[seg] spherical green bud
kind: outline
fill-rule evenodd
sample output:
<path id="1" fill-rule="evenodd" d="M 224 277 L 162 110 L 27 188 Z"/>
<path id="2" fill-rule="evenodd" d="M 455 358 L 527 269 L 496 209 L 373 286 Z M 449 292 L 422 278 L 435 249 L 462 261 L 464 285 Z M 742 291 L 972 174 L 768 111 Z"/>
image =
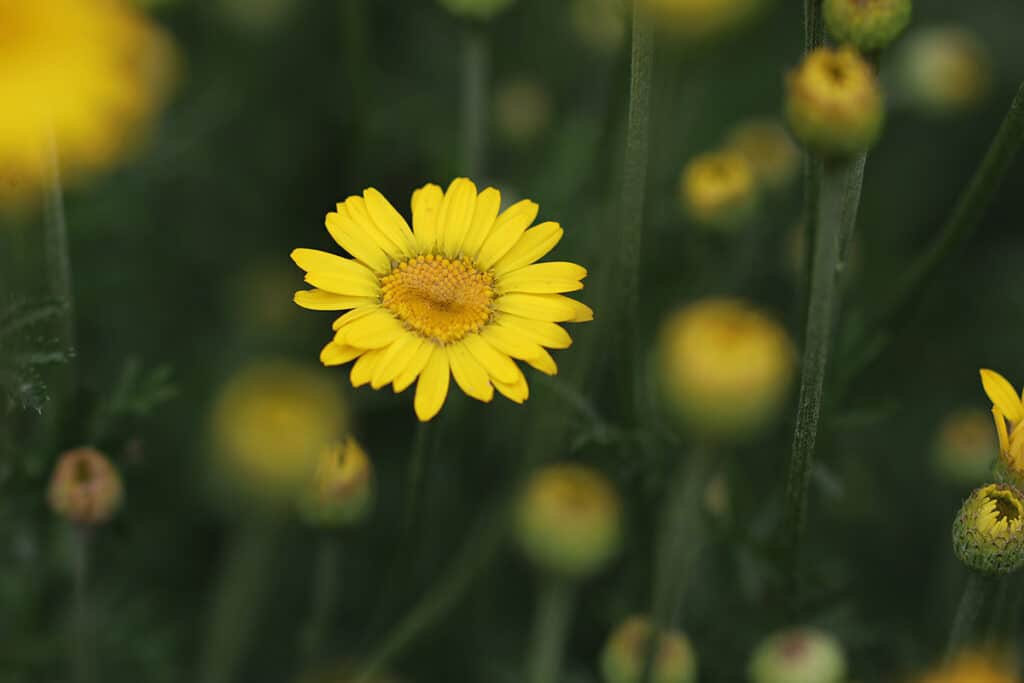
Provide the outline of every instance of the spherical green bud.
<path id="1" fill-rule="evenodd" d="M 1005 484 L 990 484 L 974 491 L 963 504 L 953 524 L 953 545 L 957 557 L 972 569 L 985 574 L 1009 574 L 1024 566 L 1024 498 L 1016 488 Z"/>
<path id="2" fill-rule="evenodd" d="M 514 0 L 438 0 L 446 9 L 457 16 L 481 20 L 489 20 L 513 4 Z"/>
<path id="3" fill-rule="evenodd" d="M 852 44 L 862 51 L 873 51 L 883 48 L 893 41 L 906 27 L 910 20 L 912 8 L 912 0 L 824 0 L 823 7 L 824 21 L 829 33 L 836 42 Z"/>
<path id="4" fill-rule="evenodd" d="M 952 482 L 977 485 L 989 478 L 999 457 L 999 448 L 990 414 L 979 410 L 965 410 L 952 413 L 945 417 L 940 425 L 934 444 L 934 460 L 937 471 L 944 478 Z"/>
<path id="5" fill-rule="evenodd" d="M 584 578 L 602 569 L 618 552 L 622 536 L 621 502 L 618 494 L 606 478 L 593 470 L 577 464 L 558 464 L 545 467 L 536 472 L 527 484 L 518 505 L 517 530 L 519 542 L 529 560 L 540 569 L 571 578 Z"/>
<path id="6" fill-rule="evenodd" d="M 758 201 L 756 177 L 753 166 L 745 156 L 737 152 L 727 150 L 703 154 L 692 159 L 684 168 L 680 181 L 680 188 L 683 204 L 689 216 L 702 226 L 718 230 L 732 230 L 746 223 L 753 217 Z"/>
<path id="7" fill-rule="evenodd" d="M 643 616 L 631 616 L 621 623 L 611 634 L 602 651 L 601 668 L 605 683 L 640 683 L 653 632 L 651 622 Z M 689 640 L 682 632 L 673 629 L 662 632 L 653 664 L 651 683 L 693 683 L 697 677 L 697 659 Z"/>
<path id="8" fill-rule="evenodd" d="M 117 468 L 99 450 L 84 447 L 71 450 L 61 454 L 51 478 L 48 491 L 48 501 L 54 512 L 68 520 L 81 525 L 97 525 L 108 521 L 120 508 L 123 498 L 123 484 Z"/>
<path id="9" fill-rule="evenodd" d="M 727 147 L 743 155 L 751 165 L 760 183 L 772 190 L 782 189 L 793 180 L 800 165 L 800 152 L 789 134 L 783 126 L 774 120 L 766 119 L 752 119 L 737 126 L 730 134 L 727 141 Z"/>
<path id="10" fill-rule="evenodd" d="M 820 48 L 813 51 L 787 77 L 786 113 L 788 121 L 797 139 L 822 154 L 830 156 L 850 156 L 865 151 L 875 143 L 880 134 L 884 117 L 883 95 L 878 81 L 870 65 L 851 46 L 839 49 Z"/>
<path id="11" fill-rule="evenodd" d="M 776 633 L 763 641 L 756 647 L 750 661 L 749 674 L 752 683 L 842 683 L 845 679 L 847 666 L 844 652 L 839 642 L 829 634 L 813 628 L 797 628 Z"/>
<path id="12" fill-rule="evenodd" d="M 322 452 L 316 466 L 313 478 L 308 487 L 301 491 L 299 499 L 299 511 L 303 518 L 311 524 L 331 526 L 349 525 L 361 521 L 369 511 L 374 499 L 373 467 L 365 452 L 353 438 L 349 437 L 342 443 L 333 444 Z"/>

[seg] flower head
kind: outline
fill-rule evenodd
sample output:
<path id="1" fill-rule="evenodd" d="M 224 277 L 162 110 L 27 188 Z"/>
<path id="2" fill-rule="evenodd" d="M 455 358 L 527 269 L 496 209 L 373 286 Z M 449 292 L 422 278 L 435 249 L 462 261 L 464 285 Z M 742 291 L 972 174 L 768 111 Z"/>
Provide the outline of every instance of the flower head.
<path id="1" fill-rule="evenodd" d="M 605 683 L 640 683 L 653 630 L 651 622 L 644 616 L 631 616 L 617 626 L 604 646 L 601 657 L 601 669 Z M 687 636 L 674 628 L 662 633 L 654 661 L 650 679 L 652 683 L 693 683 L 697 678 L 697 657 Z"/>
<path id="2" fill-rule="evenodd" d="M 863 51 L 869 51 L 881 49 L 893 41 L 907 26 L 911 18 L 912 0 L 824 0 L 823 11 L 825 24 L 830 34 L 838 43 L 851 44 Z"/>
<path id="3" fill-rule="evenodd" d="M 752 683 L 842 683 L 845 679 L 847 666 L 843 648 L 837 640 L 829 634 L 813 628 L 796 628 L 774 634 L 760 643 L 752 655 L 749 668 Z"/>
<path id="4" fill-rule="evenodd" d="M 1020 683 L 1020 677 L 1014 673 L 1014 665 L 1003 657 L 981 651 L 968 650 L 959 653 L 949 661 L 917 678 L 914 683 Z"/>
<path id="5" fill-rule="evenodd" d="M 541 569 L 565 576 L 581 578 L 597 572 L 611 560 L 619 549 L 622 530 L 621 500 L 612 485 L 598 472 L 577 464 L 558 464 L 541 468 L 528 482 L 519 504 L 517 530 L 520 543 L 529 559 Z"/>
<path id="6" fill-rule="evenodd" d="M 921 29 L 909 34 L 900 52 L 897 65 L 902 91 L 908 95 L 911 103 L 920 109 L 933 114 L 950 114 L 968 109 L 982 101 L 991 89 L 993 80 L 992 69 L 992 56 L 988 48 L 978 35 L 961 26 L 936 26 Z"/>
<path id="7" fill-rule="evenodd" d="M 739 152 L 725 150 L 701 155 L 691 160 L 684 169 L 680 181 L 680 188 L 684 205 L 689 215 L 702 225 L 722 229 L 732 229 L 742 224 L 753 215 L 757 202 L 757 186 L 754 168 L 748 158 Z"/>
<path id="8" fill-rule="evenodd" d="M 882 90 L 872 68 L 853 47 L 845 47 L 835 50 L 824 47 L 813 51 L 787 77 L 786 113 L 790 125 L 797 138 L 820 153 L 836 156 L 848 156 L 864 151 L 873 145 L 881 131 L 884 115 Z"/>
<path id="9" fill-rule="evenodd" d="M 999 460 L 1000 452 L 996 437 L 991 428 L 991 417 L 982 410 L 962 410 L 947 415 L 940 425 L 936 438 L 934 448 L 936 466 L 943 476 L 955 482 L 977 485 L 990 477 L 993 464 Z"/>
<path id="10" fill-rule="evenodd" d="M 307 486 L 300 490 L 299 509 L 303 517 L 312 524 L 327 525 L 348 525 L 360 521 L 367 513 L 373 501 L 373 467 L 367 455 L 354 438 L 348 437 L 343 443 L 339 442 L 324 448 L 319 457 L 312 479 Z"/>
<path id="11" fill-rule="evenodd" d="M 311 310 L 349 310 L 334 321 L 334 337 L 320 352 L 324 365 L 338 365 L 355 360 L 350 376 L 353 386 L 371 385 L 375 390 L 392 383 L 396 394 L 417 381 L 414 405 L 417 417 L 424 422 L 437 415 L 447 396 L 451 375 L 467 395 L 488 403 L 496 390 L 518 404 L 526 400 L 529 392 L 525 377 L 513 358 L 551 375 L 558 369 L 547 348 L 568 348 L 572 339 L 558 323 L 592 321 L 592 309 L 562 294 L 581 289 L 587 270 L 571 262 L 534 263 L 558 244 L 564 231 L 556 222 L 545 222 L 528 229 L 538 214 L 538 205 L 525 199 L 499 213 L 500 195 L 493 187 L 478 193 L 474 183 L 462 178 L 453 181 L 446 192 L 431 183 L 415 191 L 412 198 L 413 229 L 385 198 L 373 188 L 349 198 L 326 216 L 328 232 L 353 258 L 310 249 L 294 249 L 292 256 L 315 289 L 296 292 L 295 303 Z"/>
<path id="12" fill-rule="evenodd" d="M 730 134 L 727 141 L 727 147 L 742 154 L 751 165 L 760 183 L 772 190 L 781 189 L 792 180 L 800 164 L 800 152 L 789 134 L 781 123 L 770 119 L 752 119 L 737 126 Z"/>
<path id="13" fill-rule="evenodd" d="M 13 186 L 23 194 L 47 181 L 50 156 L 57 152 L 63 171 L 88 172 L 110 165 L 122 154 L 162 103 L 173 69 L 173 54 L 168 40 L 144 15 L 128 3 L 117 0 L 0 0 L 0 139 L 0 178 L 10 178 L 2 194 L 10 195 Z"/>
<path id="14" fill-rule="evenodd" d="M 57 514 L 75 523 L 85 525 L 96 525 L 108 521 L 120 508 L 123 497 L 123 485 L 117 469 L 103 454 L 94 448 L 82 447 L 65 452 L 60 457 L 51 478 L 48 491 L 49 504 Z"/>
<path id="15" fill-rule="evenodd" d="M 1024 408 L 1024 403 L 1011 384 L 1000 373 L 987 369 L 981 369 L 980 373 L 983 389 L 993 404 L 992 413 L 998 437 L 1001 470 L 1011 483 L 1019 486 L 1024 484 Z"/>
<path id="16" fill-rule="evenodd" d="M 1011 486 L 1003 484 L 991 484 L 975 490 L 962 505 L 953 525 L 953 541 L 955 554 L 968 566 L 976 571 L 988 574 L 1008 574 L 1024 566 L 1024 498 L 1018 490 Z"/>

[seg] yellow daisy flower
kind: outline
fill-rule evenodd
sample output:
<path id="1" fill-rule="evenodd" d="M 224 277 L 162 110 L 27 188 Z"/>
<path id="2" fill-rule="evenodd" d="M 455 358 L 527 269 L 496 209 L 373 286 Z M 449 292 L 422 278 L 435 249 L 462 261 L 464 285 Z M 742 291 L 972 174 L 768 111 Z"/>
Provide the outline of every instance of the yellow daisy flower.
<path id="1" fill-rule="evenodd" d="M 295 249 L 291 255 L 314 289 L 296 292 L 294 300 L 299 306 L 314 310 L 348 310 L 333 323 L 334 337 L 323 349 L 319 359 L 329 367 L 355 360 L 349 376 L 354 387 L 370 384 L 375 390 L 391 383 L 398 394 L 418 379 L 414 404 L 417 417 L 424 422 L 438 414 L 447 396 L 451 375 L 465 394 L 488 403 L 496 391 L 518 404 L 528 399 L 528 384 L 514 358 L 552 376 L 558 369 L 547 349 L 568 348 L 572 339 L 558 323 L 592 321 L 591 308 L 562 294 L 582 289 L 587 270 L 570 262 L 534 263 L 557 245 L 564 231 L 556 222 L 543 222 L 531 228 L 540 207 L 525 199 L 500 212 L 500 193 L 492 187 L 479 192 L 470 180 L 459 177 L 444 191 L 430 183 L 412 193 L 412 228 L 380 192 L 371 188 L 342 202 L 326 218 L 327 231 L 353 259 L 311 249 Z"/>
<path id="2" fill-rule="evenodd" d="M 981 369 L 980 373 L 983 389 L 993 404 L 992 412 L 999 438 L 1000 452 L 1003 462 L 1010 474 L 1016 476 L 1024 474 L 1024 418 L 1024 402 L 1007 379 L 998 373 L 988 369 Z"/>

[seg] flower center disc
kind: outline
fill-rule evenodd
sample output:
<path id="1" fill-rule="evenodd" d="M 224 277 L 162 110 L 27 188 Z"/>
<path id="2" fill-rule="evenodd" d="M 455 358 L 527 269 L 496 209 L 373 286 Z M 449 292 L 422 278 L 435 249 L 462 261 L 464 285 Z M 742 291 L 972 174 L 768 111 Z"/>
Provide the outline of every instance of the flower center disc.
<path id="1" fill-rule="evenodd" d="M 407 325 L 422 336 L 444 343 L 454 342 L 484 326 L 491 314 L 491 304 L 494 298 L 493 275 L 479 271 L 468 259 L 452 260 L 432 254 L 413 258 L 400 264 L 381 280 L 382 290 L 382 303 Z"/>

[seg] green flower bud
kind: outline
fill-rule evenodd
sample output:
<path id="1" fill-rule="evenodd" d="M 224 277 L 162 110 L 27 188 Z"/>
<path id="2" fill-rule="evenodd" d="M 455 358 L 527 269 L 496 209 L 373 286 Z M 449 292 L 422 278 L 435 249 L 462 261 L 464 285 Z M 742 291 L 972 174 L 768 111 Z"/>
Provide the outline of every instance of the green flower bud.
<path id="1" fill-rule="evenodd" d="M 331 526 L 355 524 L 362 520 L 370 510 L 374 498 L 373 467 L 365 452 L 353 438 L 349 437 L 343 444 L 337 443 L 325 449 L 319 457 L 311 484 L 299 494 L 299 510 L 302 517 L 310 524 Z"/>
<path id="2" fill-rule="evenodd" d="M 683 204 L 689 216 L 704 227 L 721 230 L 732 230 L 746 223 L 753 217 L 758 201 L 756 179 L 754 168 L 745 156 L 737 152 L 727 150 L 703 154 L 691 160 L 684 169 L 680 181 L 680 188 Z"/>
<path id="3" fill-rule="evenodd" d="M 444 7 L 453 14 L 462 17 L 481 20 L 489 20 L 513 4 L 514 0 L 439 0 Z"/>
<path id="4" fill-rule="evenodd" d="M 829 634 L 813 628 L 797 628 L 776 633 L 763 641 L 756 647 L 750 661 L 749 672 L 751 683 L 842 683 L 845 679 L 847 666 L 844 652 L 839 642 Z"/>
<path id="5" fill-rule="evenodd" d="M 601 570 L 618 552 L 622 536 L 621 502 L 618 494 L 604 476 L 588 468 L 574 464 L 558 464 L 539 469 L 528 482 L 518 506 L 517 529 L 519 542 L 529 560 L 540 569 L 571 578 L 584 578 Z"/>
<path id="6" fill-rule="evenodd" d="M 631 616 L 621 623 L 611 634 L 602 651 L 601 668 L 605 683 L 640 683 L 653 629 L 648 619 L 641 616 Z M 653 664 L 651 683 L 693 683 L 697 677 L 697 659 L 689 640 L 682 632 L 672 629 L 662 633 Z"/>
<path id="7" fill-rule="evenodd" d="M 1006 484 L 990 484 L 974 491 L 963 504 L 953 524 L 953 543 L 956 556 L 969 567 L 984 574 L 1009 574 L 1024 566 L 1024 499 L 1018 490 Z"/>
<path id="8" fill-rule="evenodd" d="M 752 167 L 760 183 L 772 190 L 778 190 L 788 185 L 795 176 L 800 164 L 800 152 L 787 131 L 780 123 L 769 119 L 752 119 L 737 126 L 730 134 L 727 141 L 727 147 L 744 155 Z"/>
<path id="9" fill-rule="evenodd" d="M 823 7 L 824 21 L 829 33 L 836 42 L 852 44 L 862 51 L 873 51 L 883 48 L 893 41 L 906 27 L 910 20 L 912 8 L 912 0 L 824 0 Z"/>
<path id="10" fill-rule="evenodd" d="M 797 139 L 820 153 L 831 156 L 850 156 L 865 151 L 875 143 L 880 134 L 884 117 L 883 95 L 878 81 L 870 65 L 851 46 L 839 49 L 820 48 L 813 51 L 787 76 L 786 116 Z"/>
<path id="11" fill-rule="evenodd" d="M 983 482 L 991 476 L 993 468 L 999 457 L 999 448 L 995 433 L 992 427 L 992 416 L 988 413 L 978 410 L 962 410 L 946 416 L 940 425 L 934 444 L 934 461 L 937 470 L 942 477 L 954 483 L 976 485 Z"/>
<path id="12" fill-rule="evenodd" d="M 51 478 L 48 491 L 48 501 L 54 512 L 72 522 L 82 525 L 97 525 L 108 521 L 120 508 L 123 498 L 123 485 L 118 469 L 97 449 L 84 447 L 71 450 L 61 454 Z"/>

